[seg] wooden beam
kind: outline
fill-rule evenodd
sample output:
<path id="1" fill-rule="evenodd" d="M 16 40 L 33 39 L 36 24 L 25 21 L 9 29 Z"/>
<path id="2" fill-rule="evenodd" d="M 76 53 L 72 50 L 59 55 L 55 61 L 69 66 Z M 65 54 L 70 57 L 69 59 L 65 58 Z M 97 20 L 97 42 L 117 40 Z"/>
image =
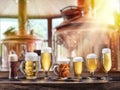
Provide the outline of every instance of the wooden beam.
<path id="1" fill-rule="evenodd" d="M 34 16 L 29 16 L 28 14 L 28 19 L 43 19 L 56 18 L 61 18 L 63 16 L 59 15 L 49 16 L 40 16 L 42 15 Z M 16 15 L 0 15 L 0 18 L 18 18 L 18 16 Z"/>
<path id="2" fill-rule="evenodd" d="M 51 47 L 52 47 L 52 18 L 49 18 L 48 21 L 48 46 Z"/>

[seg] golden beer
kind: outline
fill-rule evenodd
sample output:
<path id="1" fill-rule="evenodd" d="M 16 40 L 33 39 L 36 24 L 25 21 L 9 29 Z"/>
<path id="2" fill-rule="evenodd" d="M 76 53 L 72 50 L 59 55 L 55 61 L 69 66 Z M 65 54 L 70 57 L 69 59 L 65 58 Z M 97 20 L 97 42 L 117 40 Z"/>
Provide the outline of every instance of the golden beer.
<path id="1" fill-rule="evenodd" d="M 110 71 L 112 65 L 111 58 L 111 54 L 109 53 L 104 53 L 103 56 L 103 65 L 105 73 L 108 73 L 106 72 Z"/>
<path id="2" fill-rule="evenodd" d="M 103 79 L 109 80 L 108 73 L 110 70 L 112 66 L 111 53 L 111 49 L 109 48 L 103 48 L 102 51 L 102 62 L 105 74 L 105 78 Z"/>
<path id="3" fill-rule="evenodd" d="M 46 47 L 42 49 L 41 60 L 41 67 L 43 70 L 45 74 L 45 75 L 44 79 L 48 79 L 48 73 L 51 67 L 52 63 L 52 48 L 50 47 Z"/>
<path id="4" fill-rule="evenodd" d="M 97 59 L 95 58 L 88 58 L 86 62 L 88 71 L 93 72 L 97 69 Z"/>
<path id="5" fill-rule="evenodd" d="M 42 53 L 41 58 L 41 68 L 45 71 L 49 71 L 50 67 L 51 69 L 52 61 L 52 57 L 51 53 L 50 53 L 44 52 L 46 53 Z"/>
<path id="6" fill-rule="evenodd" d="M 92 53 L 90 54 L 88 54 L 86 58 L 86 65 L 89 72 L 90 70 L 90 73 L 94 73 L 97 68 L 97 58 L 96 54 Z M 92 74 L 92 76 L 93 76 L 93 75 Z"/>
<path id="7" fill-rule="evenodd" d="M 82 66 L 83 58 L 81 57 L 77 57 L 73 58 L 73 64 L 74 76 L 78 78 L 81 76 L 82 70 Z"/>
<path id="8" fill-rule="evenodd" d="M 112 66 L 111 53 L 111 49 L 109 48 L 103 48 L 102 51 L 103 56 L 101 57 L 103 58 L 102 61 L 103 66 L 105 73 L 108 73 L 108 70 L 109 72 Z"/>
<path id="9" fill-rule="evenodd" d="M 77 77 L 79 77 L 81 75 L 82 71 L 82 62 L 73 62 L 74 75 Z"/>
<path id="10" fill-rule="evenodd" d="M 37 78 L 38 72 L 38 68 L 39 70 L 38 65 L 38 61 L 33 61 L 29 60 L 31 61 L 26 61 L 25 64 L 25 68 L 26 78 L 29 79 L 33 79 Z"/>

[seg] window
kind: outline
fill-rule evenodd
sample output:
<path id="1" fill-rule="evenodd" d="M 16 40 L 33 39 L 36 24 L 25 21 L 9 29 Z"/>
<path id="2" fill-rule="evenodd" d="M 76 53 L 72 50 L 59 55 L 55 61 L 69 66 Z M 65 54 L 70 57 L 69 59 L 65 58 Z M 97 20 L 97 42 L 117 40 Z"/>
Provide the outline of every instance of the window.
<path id="1" fill-rule="evenodd" d="M 28 31 L 33 29 L 36 34 L 42 38 L 45 42 L 45 46 L 48 46 L 48 24 L 47 19 L 29 19 L 28 22 L 28 27 L 27 25 Z M 18 19 L 10 18 L 1 18 L 0 21 L 0 39 L 2 40 L 4 37 L 3 33 L 9 28 L 11 27 L 15 27 L 15 30 L 18 31 Z M 63 20 L 63 18 L 54 18 L 56 19 L 52 19 L 52 28 L 54 28 L 60 24 Z"/>
<path id="2" fill-rule="evenodd" d="M 47 23 L 47 19 L 29 19 L 30 28 L 29 26 L 29 28 L 34 30 L 35 33 L 39 35 L 39 36 L 45 40 L 47 40 L 48 39 L 47 32 L 48 34 L 47 25 L 48 27 Z"/>
<path id="3" fill-rule="evenodd" d="M 56 18 L 52 20 L 52 28 L 54 28 L 59 25 L 63 22 L 63 18 Z"/>
<path id="4" fill-rule="evenodd" d="M 27 30 L 32 30 L 33 29 L 36 34 L 42 38 L 45 42 L 45 44 L 43 45 L 48 46 L 48 23 L 47 19 L 30 19 L 29 18 L 28 23 L 27 29 L 28 28 Z M 4 39 L 5 37 L 3 34 L 7 29 L 11 27 L 15 27 L 15 30 L 18 31 L 18 26 L 19 28 L 18 23 L 18 19 L 16 18 L 1 18 L 0 21 L 0 40 Z M 60 24 L 63 20 L 63 18 L 56 18 L 54 19 L 53 17 L 52 22 L 52 28 L 54 28 L 59 25 L 60 25 Z M 0 52 L 1 54 L 1 50 L 0 48 Z"/>
<path id="5" fill-rule="evenodd" d="M 9 19 L 3 18 L 1 19 L 0 20 L 0 39 L 3 39 L 4 37 L 3 33 L 9 28 L 11 27 L 15 27 L 15 30 L 18 30 L 18 19 Z"/>
<path id="6" fill-rule="evenodd" d="M 28 31 L 33 29 L 35 33 L 39 36 L 45 41 L 43 47 L 46 46 L 48 46 L 48 39 L 49 41 L 48 37 L 49 39 L 48 34 L 48 30 L 53 30 L 52 29 L 48 29 L 48 24 L 51 25 L 48 23 L 48 19 L 29 19 L 28 22 L 27 29 Z M 1 18 L 0 21 L 0 42 L 1 44 L 1 40 L 5 38 L 5 36 L 3 34 L 7 29 L 11 27 L 15 27 L 15 30 L 18 31 L 19 30 L 18 26 L 19 27 L 18 23 L 18 19 L 16 18 L 17 19 L 13 18 Z M 56 19 L 51 19 L 52 21 L 51 20 L 52 26 L 52 28 L 54 28 L 59 25 L 60 25 L 60 23 L 64 20 L 61 18 L 54 18 Z M 4 51 L 3 45 L 0 44 L 0 66 L 2 62 L 1 57 L 1 55 L 4 59 L 4 53 L 3 55 Z M 52 34 L 52 31 L 51 32 L 50 34 Z"/>

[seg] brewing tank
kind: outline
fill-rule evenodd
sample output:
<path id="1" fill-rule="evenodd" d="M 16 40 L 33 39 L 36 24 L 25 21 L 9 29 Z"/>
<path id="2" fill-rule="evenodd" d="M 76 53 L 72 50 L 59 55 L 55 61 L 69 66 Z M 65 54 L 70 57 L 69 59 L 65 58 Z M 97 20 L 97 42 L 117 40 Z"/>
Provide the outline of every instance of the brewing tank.
<path id="1" fill-rule="evenodd" d="M 71 59 L 75 57 L 82 56 L 85 60 L 87 55 L 87 54 L 91 53 L 95 53 L 97 55 L 99 63 L 97 64 L 100 64 L 100 60 L 102 59 L 101 54 L 101 49 L 107 47 L 112 49 L 112 51 L 114 51 L 117 49 L 116 44 L 118 43 L 117 40 L 115 41 L 117 42 L 113 41 L 118 38 L 117 37 L 117 32 L 116 34 L 115 30 L 111 29 L 109 25 L 102 24 L 100 23 L 96 23 L 95 19 L 87 16 L 84 12 L 84 8 L 81 7 L 69 6 L 61 10 L 61 14 L 62 14 L 64 21 L 58 26 L 54 29 L 53 33 L 53 41 L 54 55 L 55 61 L 60 58 L 66 58 L 66 57 Z M 112 59 L 115 63 L 116 62 L 117 56 L 117 51 L 116 53 L 114 52 L 112 55 Z M 114 64 L 113 66 L 114 70 L 118 68 Z M 102 65 L 99 65 L 98 69 L 102 68 L 100 66 Z M 113 36 L 114 35 L 116 36 Z"/>

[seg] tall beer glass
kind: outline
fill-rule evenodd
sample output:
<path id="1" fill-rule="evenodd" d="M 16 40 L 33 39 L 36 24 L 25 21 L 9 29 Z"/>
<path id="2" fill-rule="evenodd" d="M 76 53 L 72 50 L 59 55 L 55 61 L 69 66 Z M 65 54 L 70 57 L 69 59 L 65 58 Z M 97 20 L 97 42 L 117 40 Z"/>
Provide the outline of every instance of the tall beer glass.
<path id="1" fill-rule="evenodd" d="M 111 50 L 108 48 L 103 48 L 102 51 L 102 62 L 104 70 L 104 71 L 106 75 L 105 76 L 107 80 L 108 78 L 108 73 L 110 70 L 112 66 L 111 55 Z"/>
<path id="2" fill-rule="evenodd" d="M 81 57 L 77 57 L 73 58 L 73 66 L 74 74 L 75 78 L 76 78 L 80 79 L 81 77 L 82 70 L 82 66 L 83 58 Z"/>
<path id="3" fill-rule="evenodd" d="M 51 67 L 52 63 L 52 49 L 50 47 L 46 47 L 44 48 L 43 48 L 41 56 L 41 67 L 45 73 L 45 79 L 49 78 L 48 77 L 48 73 Z"/>
<path id="4" fill-rule="evenodd" d="M 90 54 L 88 54 L 86 58 L 86 64 L 87 68 L 90 73 L 90 77 L 91 79 L 95 79 L 94 74 L 94 73 L 97 68 L 97 58 L 96 54 L 92 53 Z"/>

